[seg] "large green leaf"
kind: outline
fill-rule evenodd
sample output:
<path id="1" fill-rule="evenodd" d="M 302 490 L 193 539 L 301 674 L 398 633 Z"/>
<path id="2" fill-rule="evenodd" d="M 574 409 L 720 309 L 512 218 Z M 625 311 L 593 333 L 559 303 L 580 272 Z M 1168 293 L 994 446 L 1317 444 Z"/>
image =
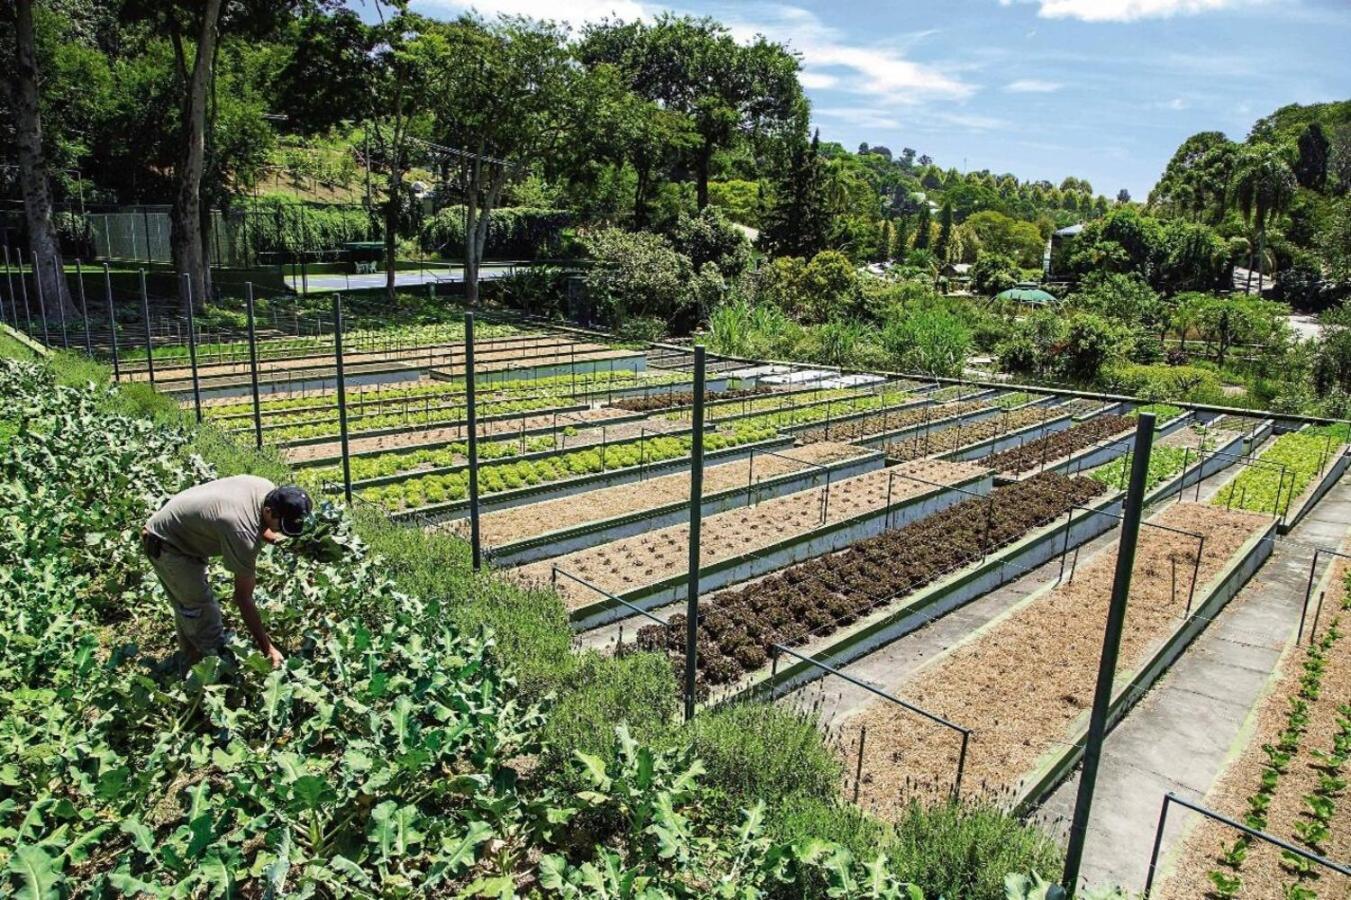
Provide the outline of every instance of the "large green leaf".
<path id="1" fill-rule="evenodd" d="M 57 900 L 60 895 L 63 878 L 54 866 L 54 860 L 41 848 L 29 845 L 23 845 L 16 848 L 11 856 L 7 870 L 12 875 L 11 882 L 17 880 L 17 888 L 13 888 L 15 900 Z"/>

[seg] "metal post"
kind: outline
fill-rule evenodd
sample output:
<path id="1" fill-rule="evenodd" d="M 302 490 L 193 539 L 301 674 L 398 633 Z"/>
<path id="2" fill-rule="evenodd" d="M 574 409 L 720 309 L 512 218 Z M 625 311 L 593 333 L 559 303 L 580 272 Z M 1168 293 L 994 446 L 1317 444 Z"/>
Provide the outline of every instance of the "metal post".
<path id="1" fill-rule="evenodd" d="M 479 571 L 482 563 L 479 512 L 477 424 L 475 389 L 474 340 L 474 316 L 472 312 L 465 312 L 465 363 L 466 415 L 468 430 L 469 480 L 472 565 L 474 571 Z"/>
<path id="2" fill-rule="evenodd" d="M 1320 591 L 1319 597 L 1311 627 L 1311 632 L 1310 643 L 1312 643 L 1317 634 L 1318 624 L 1326 592 Z"/>
<path id="3" fill-rule="evenodd" d="M 256 447 L 261 450 L 263 444 L 261 418 L 255 320 L 254 297 L 253 282 L 246 282 L 245 289 L 248 348 L 251 378 L 251 389 Z M 340 398 L 339 403 L 341 416 L 342 403 Z"/>
<path id="4" fill-rule="evenodd" d="M 1161 809 L 1155 836 L 1145 885 L 1142 897 L 1149 898 L 1154 880 L 1164 832 L 1166 823 L 1170 799 L 1169 795 L 1165 795 Z"/>
<path id="5" fill-rule="evenodd" d="M 964 773 L 968 750 L 969 741 L 971 732 L 968 730 L 963 730 L 956 777 L 954 782 L 953 793 L 953 799 L 956 800 L 960 797 L 960 789 Z"/>
<path id="6" fill-rule="evenodd" d="M 56 302 L 58 310 L 58 320 L 61 328 L 63 349 L 69 349 L 68 331 L 65 310 L 66 304 L 62 294 L 62 284 L 65 278 L 64 272 L 58 263 L 58 256 L 52 256 L 52 269 L 55 277 L 54 281 L 57 291 Z M 69 296 L 68 285 L 65 294 Z"/>
<path id="7" fill-rule="evenodd" d="M 32 261 L 33 279 L 38 297 L 44 345 L 51 346 L 48 330 L 48 316 L 45 304 L 45 293 L 43 289 L 39 270 L 40 262 L 37 256 L 33 254 Z"/>
<path id="8" fill-rule="evenodd" d="M 184 272 L 183 276 L 185 296 L 187 300 L 188 334 L 188 342 L 191 370 L 195 413 L 196 421 L 200 424 L 203 418 L 202 412 L 197 360 L 194 310 L 195 302 L 192 292 L 191 278 L 190 273 Z"/>
<path id="9" fill-rule="evenodd" d="M 13 313 L 13 321 L 15 329 L 19 329 L 18 302 L 18 297 L 15 292 L 9 252 L 9 246 L 7 241 L 3 249 L 3 255 L 5 266 L 6 279 Z"/>
<path id="10" fill-rule="evenodd" d="M 333 298 L 335 366 L 344 492 L 344 499 L 350 507 L 352 501 L 352 497 L 345 383 L 345 376 L 342 341 L 342 310 L 340 293 L 335 293 Z"/>
<path id="11" fill-rule="evenodd" d="M 17 263 L 19 271 L 19 283 L 23 301 L 27 333 L 31 336 L 33 335 L 33 329 L 31 317 L 31 311 L 27 289 L 27 284 L 24 278 L 22 252 L 21 248 L 16 248 Z"/>
<path id="12" fill-rule="evenodd" d="M 152 333 L 146 284 L 146 274 L 145 269 L 139 269 L 139 279 L 146 346 L 146 354 L 149 383 L 153 387 L 155 383 L 155 374 L 152 347 Z"/>
<path id="13" fill-rule="evenodd" d="M 861 783 L 861 778 L 867 730 L 867 725 L 862 725 L 860 732 L 854 788 L 853 793 L 853 802 L 856 806 L 859 798 Z"/>
<path id="14" fill-rule="evenodd" d="M 92 357 L 92 341 L 88 314 L 86 290 L 84 285 L 81 261 L 77 258 L 76 263 L 81 312 L 83 322 L 84 342 L 87 356 Z"/>
<path id="15" fill-rule="evenodd" d="M 693 418 L 691 440 L 691 477 L 688 580 L 687 589 L 684 717 L 687 722 L 694 717 L 696 690 L 697 641 L 702 500 L 705 385 L 705 348 L 701 345 L 694 347 Z"/>
<path id="16" fill-rule="evenodd" d="M 1072 893 L 1076 890 L 1107 724 L 1140 526 L 1155 420 L 1154 414 L 1142 413 L 1138 419 L 1129 489 L 1126 497 L 1110 605 L 1078 792 L 1070 831 L 1062 886 Z"/>
<path id="17" fill-rule="evenodd" d="M 112 292 L 109 265 L 106 261 L 103 265 L 105 280 L 105 292 L 112 353 L 114 377 L 115 381 L 120 381 L 120 367 L 114 306 Z"/>
<path id="18" fill-rule="evenodd" d="M 1303 605 L 1296 640 L 1296 646 L 1301 641 L 1308 609 L 1309 602 L 1312 595 L 1312 590 L 1319 556 L 1321 552 L 1321 548 L 1315 548 L 1306 588 L 1306 594 Z"/>

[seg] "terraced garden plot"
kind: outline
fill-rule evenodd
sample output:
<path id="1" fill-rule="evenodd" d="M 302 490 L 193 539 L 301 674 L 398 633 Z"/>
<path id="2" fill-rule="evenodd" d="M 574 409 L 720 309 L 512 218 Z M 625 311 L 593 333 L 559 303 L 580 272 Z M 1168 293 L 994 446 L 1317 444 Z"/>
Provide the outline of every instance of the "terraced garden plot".
<path id="1" fill-rule="evenodd" d="M 1077 417 L 1085 416 L 1114 405 L 1100 401 L 1083 398 L 1078 398 L 1057 405 L 1056 408 L 1060 414 L 1067 414 Z"/>
<path id="2" fill-rule="evenodd" d="M 889 460 L 904 461 L 947 453 L 1031 426 L 1039 424 L 1065 414 L 1042 407 L 1031 407 L 1016 410 L 991 418 L 930 432 L 900 441 L 888 443 L 883 449 Z"/>
<path id="3" fill-rule="evenodd" d="M 344 341 L 344 361 L 353 366 L 369 363 L 384 363 L 409 360 L 426 361 L 428 365 L 447 365 L 464 358 L 464 344 L 460 341 L 421 343 L 368 344 L 364 349 L 358 344 Z M 516 339 L 487 339 L 476 336 L 476 356 L 481 354 L 485 360 L 507 360 L 553 354 L 560 347 L 574 346 L 570 340 L 551 337 Z M 334 345 L 330 337 L 327 343 L 301 355 L 279 356 L 259 359 L 259 373 L 268 375 L 331 365 Z M 246 352 L 242 358 L 213 363 L 198 359 L 198 377 L 209 378 L 248 373 L 250 366 Z M 192 377 L 187 354 L 172 365 L 156 365 L 156 381 L 188 380 Z M 577 350 L 606 349 L 597 344 L 576 344 Z M 133 380 L 148 380 L 148 371 L 132 372 Z"/>
<path id="4" fill-rule="evenodd" d="M 1108 414 L 1073 426 L 1069 429 L 1031 440 L 1021 445 L 986 457 L 984 462 L 997 471 L 1009 475 L 1019 475 L 1059 461 L 1079 451 L 1089 448 L 1106 439 L 1127 433 L 1135 427 L 1135 421 L 1122 416 Z"/>
<path id="5" fill-rule="evenodd" d="M 1016 391 L 1001 394 L 991 399 L 990 403 L 1003 409 L 1012 409 L 1036 401 L 1046 399 L 1047 395 L 1031 393 L 1024 391 Z"/>
<path id="6" fill-rule="evenodd" d="M 669 374 L 615 370 L 584 374 L 574 377 L 570 374 L 546 376 L 540 378 L 476 381 L 476 394 L 481 399 L 545 396 L 604 395 L 608 392 L 689 384 L 687 378 Z M 463 378 L 451 381 L 425 379 L 414 382 L 347 386 L 349 414 L 388 407 L 439 402 L 462 403 L 465 397 Z M 269 421 L 302 422 L 304 416 L 319 418 L 336 415 L 337 401 L 336 389 L 310 390 L 296 397 L 262 397 L 259 404 L 260 413 Z M 253 408 L 251 399 L 219 397 L 203 399 L 204 414 L 214 421 L 252 420 Z"/>
<path id="7" fill-rule="evenodd" d="M 440 425 L 452 426 L 458 423 L 467 423 L 468 407 L 462 402 L 457 404 L 419 405 L 397 409 L 353 415 L 349 413 L 348 422 L 349 435 L 356 437 L 396 429 L 431 428 Z M 335 416 L 289 424 L 271 421 L 263 424 L 264 440 L 282 447 L 341 435 L 341 421 Z M 567 399 L 554 396 L 536 396 L 516 399 L 485 399 L 476 403 L 477 415 L 482 419 L 507 416 L 521 416 L 528 413 L 560 409 L 574 410 L 577 404 L 570 404 Z M 252 430 L 248 425 L 232 429 L 237 433 L 246 433 Z"/>
<path id="8" fill-rule="evenodd" d="M 1351 753 L 1351 634 L 1347 633 L 1351 612 L 1351 584 L 1347 584 L 1345 560 L 1337 559 L 1330 574 L 1323 624 L 1308 645 L 1287 647 L 1267 693 L 1251 715 L 1243 733 L 1246 741 L 1202 802 L 1211 809 L 1340 863 L 1351 858 L 1351 798 L 1344 790 Z M 1316 866 L 1319 877 L 1301 876 L 1299 866 L 1266 842 L 1242 840 L 1236 831 L 1210 821 L 1198 822 L 1187 835 L 1154 895 L 1165 900 L 1215 896 L 1252 900 L 1271 897 L 1344 898 L 1351 896 L 1351 879 Z"/>
<path id="9" fill-rule="evenodd" d="M 682 392 L 669 392 L 647 396 L 623 397 L 613 401 L 608 405 L 635 412 L 654 412 L 693 405 L 695 395 L 691 390 Z M 773 393 L 772 388 L 762 386 L 753 388 L 727 390 L 718 392 L 707 391 L 704 396 L 707 403 L 758 396 Z"/>
<path id="10" fill-rule="evenodd" d="M 734 400 L 716 401 L 705 406 L 705 421 L 719 421 L 731 418 L 742 418 L 757 413 L 768 414 L 781 411 L 802 408 L 811 408 L 817 404 L 838 403 L 869 395 L 865 392 L 854 388 L 820 389 L 794 387 L 786 389 L 772 389 L 766 394 L 757 398 L 746 396 Z M 687 408 L 664 413 L 659 418 L 688 423 L 692 417 L 692 409 Z"/>
<path id="11" fill-rule="evenodd" d="M 837 421 L 847 421 L 866 412 L 880 412 L 884 410 L 901 410 L 924 398 L 897 391 L 883 394 L 872 394 L 856 395 L 845 399 L 794 406 L 751 416 L 736 416 L 734 420 L 772 427 L 780 430 L 793 429 L 812 424 L 830 422 L 832 431 Z"/>
<path id="12" fill-rule="evenodd" d="M 889 686 L 893 694 L 972 729 L 964 783 L 1001 797 L 1016 789 L 1051 752 L 1065 749 L 1075 726 L 1091 705 L 1116 560 L 1115 546 L 1079 563 L 1072 580 L 1038 593 L 897 684 Z M 950 791 L 957 763 L 958 741 L 917 717 L 871 703 L 843 722 L 842 745 L 856 744 L 860 728 L 867 727 L 861 803 L 885 815 L 899 815 L 911 800 L 938 801 Z M 1118 673 L 1135 671 L 1183 622 L 1189 579 L 1180 574 L 1174 588 L 1173 571 L 1191 573 L 1198 545 L 1179 534 L 1145 526 L 1141 530 Z M 1245 544 L 1270 526 L 1270 518 L 1187 503 L 1169 505 L 1150 521 L 1205 535 L 1197 592 L 1219 575 Z"/>
<path id="13" fill-rule="evenodd" d="M 1208 429 L 1193 425 L 1182 429 L 1153 442 L 1145 488 L 1146 492 L 1152 491 L 1161 484 L 1183 471 L 1184 467 L 1193 465 L 1200 461 L 1203 453 L 1209 453 L 1233 439 L 1240 432 L 1220 427 Z M 1090 471 L 1089 475 L 1113 490 L 1123 490 L 1129 477 L 1130 458 L 1128 453 Z"/>
<path id="14" fill-rule="evenodd" d="M 854 441 L 929 422 L 934 422 L 990 409 L 989 405 L 980 401 L 944 403 L 940 405 L 869 416 L 802 431 L 796 436 L 797 444 L 808 444 L 819 441 Z"/>
<path id="15" fill-rule="evenodd" d="M 972 498 L 885 533 L 858 542 L 838 554 L 801 563 L 737 589 L 721 591 L 700 602 L 705 616 L 699 627 L 699 681 L 713 685 L 727 684 L 765 669 L 773 644 L 802 648 L 805 653 L 815 652 L 812 644 L 952 573 L 1064 515 L 1070 508 L 1103 493 L 1101 485 L 1089 479 L 1047 474 L 992 490 L 989 498 Z M 638 631 L 638 645 L 645 650 L 667 650 L 678 673 L 683 666 L 685 616 L 676 613 L 668 626 L 646 625 Z"/>
<path id="16" fill-rule="evenodd" d="M 636 435 L 638 427 L 628 428 L 632 421 L 630 413 L 602 407 L 577 411 L 558 416 L 547 414 L 479 423 L 478 435 L 482 438 L 510 435 L 525 431 L 552 429 L 556 424 L 559 430 L 570 429 L 579 434 L 560 439 L 566 447 L 589 443 L 589 437 L 584 436 L 589 426 L 595 431 L 594 440 L 600 442 L 599 426 L 604 425 L 608 434 L 612 429 L 616 440 Z M 463 422 L 448 426 L 408 430 L 394 433 L 352 438 L 348 444 L 352 455 L 382 455 L 391 453 L 398 457 L 410 458 L 408 451 L 438 449 L 467 440 L 468 426 Z M 281 448 L 281 454 L 289 462 L 302 465 L 317 460 L 332 460 L 341 454 L 340 440 Z M 644 423 L 649 433 L 662 430 L 660 423 Z M 672 424 L 669 430 L 678 430 L 679 426 Z M 413 462 L 414 467 L 424 465 L 420 462 Z"/>
<path id="17" fill-rule="evenodd" d="M 620 595 L 683 573 L 688 565 L 689 526 L 682 524 L 570 554 L 551 561 L 532 563 L 515 570 L 516 578 L 525 583 L 549 583 L 552 564 L 605 590 Z M 701 535 L 701 565 L 706 566 L 752 552 L 822 527 L 823 490 L 815 489 L 764 501 L 754 507 L 735 510 L 704 518 Z M 824 524 L 843 521 L 887 507 L 889 470 L 880 470 L 837 482 L 831 486 Z M 904 473 L 940 484 L 953 484 L 981 475 L 985 470 L 969 464 L 940 461 L 917 461 L 906 465 Z M 558 580 L 558 592 L 569 609 L 574 610 L 598 601 L 598 595 L 568 579 Z M 936 491 L 932 486 L 896 477 L 890 495 L 892 505 Z"/>
<path id="18" fill-rule="evenodd" d="M 1312 427 L 1278 436 L 1258 457 L 1263 465 L 1247 466 L 1212 498 L 1213 505 L 1271 514 L 1277 509 L 1284 516 L 1299 509 L 1307 496 L 1317 485 L 1321 472 L 1344 451 L 1348 440 L 1348 425 Z"/>
<path id="19" fill-rule="evenodd" d="M 397 348 L 464 341 L 463 322 L 449 323 L 376 328 L 354 328 L 344 332 L 344 341 L 354 349 L 370 349 Z M 332 351 L 334 344 L 332 334 L 260 338 L 257 342 L 258 359 L 288 358 Z M 248 339 L 242 337 L 237 340 L 199 343 L 197 347 L 199 363 L 249 363 Z M 184 344 L 153 347 L 152 355 L 157 364 L 189 363 L 189 348 Z M 476 323 L 476 338 L 484 340 L 520 335 L 519 329 L 509 325 Z M 126 362 L 133 371 L 144 368 L 144 361 L 133 358 Z"/>
<path id="20" fill-rule="evenodd" d="M 577 477 L 607 472 L 638 469 L 642 466 L 690 456 L 691 440 L 688 435 L 638 438 L 635 432 L 632 440 L 598 446 L 585 446 L 539 458 L 485 463 L 479 469 L 479 495 L 490 495 L 518 489 L 558 483 Z M 361 488 L 359 494 L 362 498 L 395 513 L 464 500 L 468 495 L 468 470 L 461 469 L 419 475 L 415 473 L 387 484 Z M 771 439 L 774 433 L 765 429 L 740 426 L 703 435 L 705 452 L 710 452 Z"/>
<path id="21" fill-rule="evenodd" d="M 497 547 L 536 536 L 689 500 L 690 478 L 688 471 L 646 479 L 638 484 L 627 484 L 494 512 L 480 517 L 481 541 L 489 547 Z M 704 496 L 746 487 L 749 482 L 807 470 L 811 467 L 862 456 L 869 452 L 846 444 L 822 443 L 707 467 L 703 473 Z M 468 522 L 457 520 L 442 527 L 468 536 Z"/>

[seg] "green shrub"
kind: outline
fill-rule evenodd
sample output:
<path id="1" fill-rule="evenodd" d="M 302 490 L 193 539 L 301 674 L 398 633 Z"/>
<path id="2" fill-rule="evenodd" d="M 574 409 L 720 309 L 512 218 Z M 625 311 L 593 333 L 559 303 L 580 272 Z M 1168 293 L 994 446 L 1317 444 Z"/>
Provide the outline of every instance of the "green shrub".
<path id="1" fill-rule="evenodd" d="M 655 744 L 662 740 L 671 727 L 680 700 L 669 662 L 663 654 L 637 653 L 618 658 L 588 654 L 578 658 L 545 728 L 546 750 L 541 764 L 567 778 L 575 777 L 573 763 L 577 750 L 613 762 L 613 732 L 617 724 L 626 724 L 635 738 L 642 743 Z"/>
<path id="2" fill-rule="evenodd" d="M 967 900 L 1004 900 L 1003 882 L 1005 873 L 1036 871 L 1049 878 L 1058 878 L 1064 862 L 1057 844 L 1036 828 L 1021 824 L 994 805 L 974 800 L 958 804 L 947 804 L 926 808 L 913 803 L 895 825 L 894 841 L 882 849 L 894 863 L 894 871 L 919 885 L 928 897 L 946 897 Z"/>
<path id="3" fill-rule="evenodd" d="M 1124 363 L 1104 367 L 1098 382 L 1108 392 L 1128 394 L 1151 400 L 1179 400 L 1197 403 L 1223 404 L 1227 401 L 1218 376 L 1209 369 L 1193 365 L 1176 366 L 1158 365 L 1143 365 Z"/>
<path id="4" fill-rule="evenodd" d="M 488 232 L 484 247 L 485 257 L 524 259 L 556 256 L 561 246 L 563 229 L 570 224 L 572 215 L 568 210 L 543 209 L 524 207 L 504 207 L 492 210 L 488 222 Z M 465 209 L 462 204 L 443 208 L 424 224 L 422 231 L 423 243 L 447 258 L 463 258 Z"/>

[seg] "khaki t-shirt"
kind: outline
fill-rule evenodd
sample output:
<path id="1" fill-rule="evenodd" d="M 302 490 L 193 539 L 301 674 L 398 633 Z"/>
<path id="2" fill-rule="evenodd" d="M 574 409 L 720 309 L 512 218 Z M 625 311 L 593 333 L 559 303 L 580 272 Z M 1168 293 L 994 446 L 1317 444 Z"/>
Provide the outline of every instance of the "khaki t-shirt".
<path id="1" fill-rule="evenodd" d="M 147 523 L 147 529 L 180 553 L 199 558 L 222 557 L 225 566 L 232 574 L 249 576 L 254 573 L 256 558 L 263 542 L 261 511 L 265 498 L 276 487 L 271 481 L 251 475 L 239 475 L 194 486 L 171 498 Z"/>

